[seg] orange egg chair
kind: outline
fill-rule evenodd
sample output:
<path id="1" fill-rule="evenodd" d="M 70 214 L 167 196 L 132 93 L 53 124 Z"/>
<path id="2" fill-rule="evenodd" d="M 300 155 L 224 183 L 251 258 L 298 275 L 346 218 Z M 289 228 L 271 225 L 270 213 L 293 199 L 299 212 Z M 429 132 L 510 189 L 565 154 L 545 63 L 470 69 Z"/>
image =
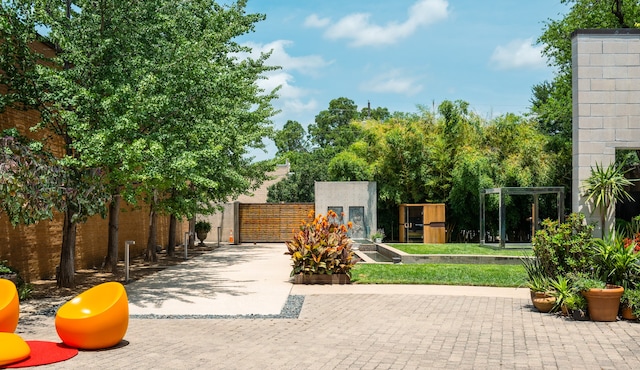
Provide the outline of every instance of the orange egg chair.
<path id="1" fill-rule="evenodd" d="M 12 333 L 0 332 L 0 367 L 9 364 L 23 360 L 30 356 L 31 350 L 29 346 L 21 337 L 16 334 Z"/>
<path id="2" fill-rule="evenodd" d="M 81 349 L 100 349 L 114 346 L 122 340 L 127 330 L 129 318 L 128 300 L 124 286 L 117 282 L 107 282 L 89 289 L 67 302 L 58 309 L 55 320 L 56 331 L 63 342 L 68 346 Z"/>
<path id="3" fill-rule="evenodd" d="M 0 279 L 0 332 L 13 333 L 18 325 L 19 315 L 19 301 L 18 292 L 16 286 L 12 281 L 4 279 Z"/>

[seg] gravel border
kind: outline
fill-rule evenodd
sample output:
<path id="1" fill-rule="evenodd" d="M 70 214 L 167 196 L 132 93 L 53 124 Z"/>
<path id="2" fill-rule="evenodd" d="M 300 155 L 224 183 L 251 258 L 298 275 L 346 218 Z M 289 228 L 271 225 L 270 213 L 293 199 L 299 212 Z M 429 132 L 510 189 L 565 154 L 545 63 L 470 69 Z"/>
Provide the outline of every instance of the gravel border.
<path id="1" fill-rule="evenodd" d="M 280 313 L 281 314 L 274 314 L 264 315 L 260 314 L 238 315 L 191 315 L 187 314 L 183 315 L 160 315 L 152 314 L 130 315 L 130 319 L 296 319 L 298 318 L 303 305 L 305 296 L 299 295 L 289 295 Z"/>

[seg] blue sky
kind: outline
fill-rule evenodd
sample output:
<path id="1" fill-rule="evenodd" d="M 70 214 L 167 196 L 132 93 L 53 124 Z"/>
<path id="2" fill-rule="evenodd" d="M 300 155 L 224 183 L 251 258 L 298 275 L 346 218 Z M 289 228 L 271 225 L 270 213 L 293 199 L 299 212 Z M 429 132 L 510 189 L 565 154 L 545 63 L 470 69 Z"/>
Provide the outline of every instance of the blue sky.
<path id="1" fill-rule="evenodd" d="M 248 0 L 247 11 L 267 14 L 267 19 L 257 24 L 255 32 L 243 37 L 240 41 L 251 46 L 255 52 L 273 50 L 269 64 L 282 66 L 281 70 L 270 73 L 261 84 L 267 91 L 281 84 L 280 97 L 273 105 L 282 111 L 272 119 L 278 129 L 288 120 L 296 120 L 306 127 L 321 110 L 327 109 L 331 99 L 345 97 L 354 101 L 360 109 L 370 101 L 372 107 L 387 107 L 390 111 L 417 112 L 417 105 L 436 106 L 444 100 L 463 100 L 469 102 L 472 110 L 487 118 L 508 112 L 525 113 L 530 104 L 532 86 L 553 77 L 554 72 L 540 53 L 542 46 L 535 44 L 547 19 L 560 19 L 568 8 L 557 0 L 396 0 L 392 1 L 338 0 Z M 269 141 L 267 153 L 253 153 L 260 159 L 274 157 L 275 147 Z"/>

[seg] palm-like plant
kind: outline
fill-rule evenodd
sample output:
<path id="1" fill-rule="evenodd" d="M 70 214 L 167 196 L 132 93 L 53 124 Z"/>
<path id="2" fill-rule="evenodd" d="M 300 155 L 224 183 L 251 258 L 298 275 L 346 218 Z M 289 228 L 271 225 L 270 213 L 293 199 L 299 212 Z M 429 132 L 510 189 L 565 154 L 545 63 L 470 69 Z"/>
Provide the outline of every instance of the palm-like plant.
<path id="1" fill-rule="evenodd" d="M 624 163 L 612 164 L 605 168 L 602 164 L 596 163 L 595 170 L 592 166 L 590 177 L 584 181 L 584 191 L 587 196 L 586 202 L 592 201 L 594 205 L 599 211 L 603 238 L 605 235 L 605 227 L 606 217 L 612 204 L 619 200 L 625 199 L 628 200 L 634 200 L 631 196 L 625 189 L 626 186 L 630 186 L 634 180 L 630 180 L 625 177 Z"/>

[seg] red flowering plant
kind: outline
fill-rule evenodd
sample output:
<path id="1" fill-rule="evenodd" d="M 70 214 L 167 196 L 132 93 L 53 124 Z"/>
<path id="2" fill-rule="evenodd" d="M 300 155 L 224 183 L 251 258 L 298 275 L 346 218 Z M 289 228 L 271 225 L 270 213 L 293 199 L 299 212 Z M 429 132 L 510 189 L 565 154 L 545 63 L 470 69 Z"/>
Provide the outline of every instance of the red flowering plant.
<path id="1" fill-rule="evenodd" d="M 352 250 L 352 241 L 346 234 L 352 226 L 350 222 L 346 225 L 337 223 L 338 217 L 334 211 L 329 210 L 326 217 L 320 214 L 314 218 L 314 211 L 309 212 L 309 222 L 303 221 L 298 232 L 294 232 L 293 239 L 286 242 L 288 250 L 285 254 L 291 255 L 292 269 L 291 276 L 299 274 L 309 275 L 320 274 L 346 274 L 350 276 L 350 270 L 357 261 Z"/>
<path id="2" fill-rule="evenodd" d="M 628 238 L 628 237 L 623 239 L 623 243 L 625 248 L 633 247 L 636 253 L 640 251 L 640 233 L 638 233 L 632 238 Z"/>

